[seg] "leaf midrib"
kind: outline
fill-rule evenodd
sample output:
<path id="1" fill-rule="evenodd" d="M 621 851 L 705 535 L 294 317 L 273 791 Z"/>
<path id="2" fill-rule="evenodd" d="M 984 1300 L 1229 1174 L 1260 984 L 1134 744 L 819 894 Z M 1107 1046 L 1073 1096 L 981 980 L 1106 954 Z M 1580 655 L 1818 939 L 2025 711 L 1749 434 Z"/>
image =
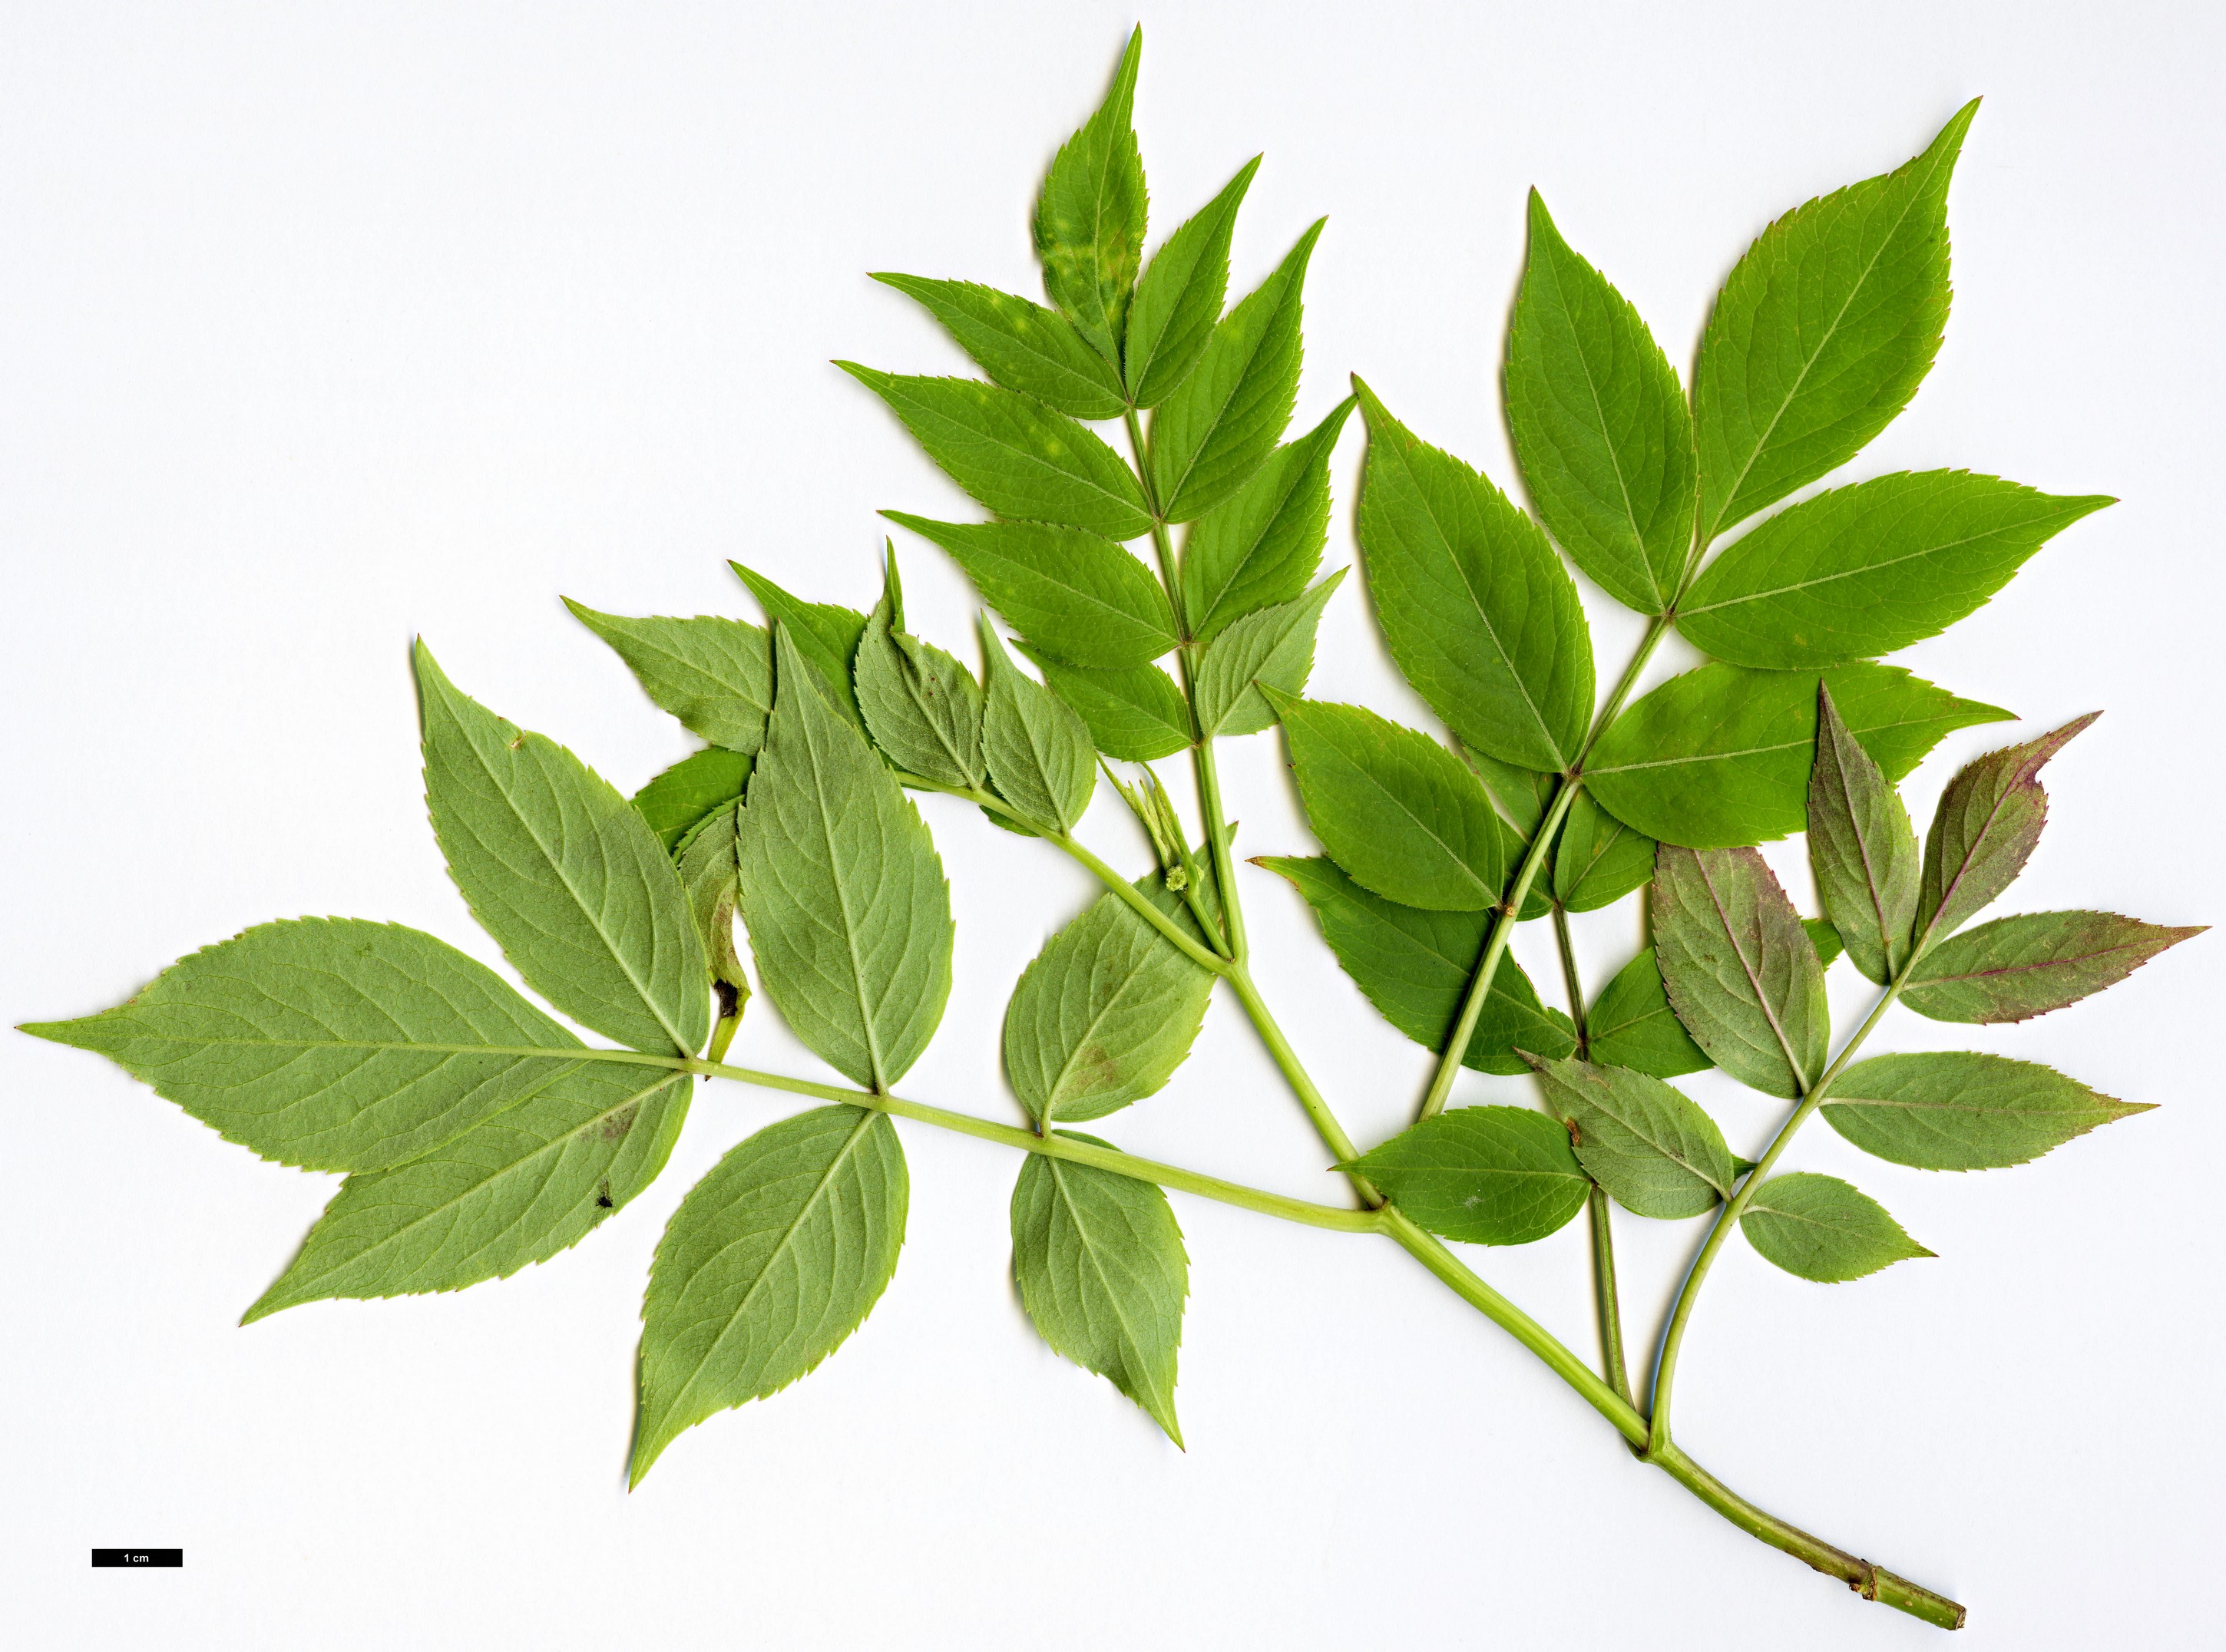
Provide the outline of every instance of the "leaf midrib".
<path id="1" fill-rule="evenodd" d="M 719 1331 L 663 1410 L 665 1419 L 680 1413 L 683 1401 L 693 1392 L 704 1370 L 788 1250 L 804 1224 L 821 1203 L 837 1175 L 856 1149 L 859 1141 L 881 1115 L 860 1109 L 860 1118 L 765 1260 L 755 1278 L 741 1296 Z M 755 1236 L 746 1234 L 727 1242 L 704 1259 L 689 1276 L 690 1284 L 728 1250 Z"/>
<path id="2" fill-rule="evenodd" d="M 343 1268 L 353 1268 L 367 1258 L 385 1250 L 423 1224 L 480 1196 L 550 1153 L 563 1149 L 587 1132 L 595 1129 L 627 1109 L 639 1106 L 659 1090 L 685 1077 L 682 1073 L 671 1072 L 573 1127 L 553 1136 L 443 1203 L 428 1207 L 362 1249 L 350 1254 L 307 1283 L 313 1285 Z M 418 1167 L 440 1147 L 417 1160 L 366 1174 L 381 1178 Z M 474 1124 L 474 1129 L 495 1126 L 514 1109 L 506 1109 Z M 439 1145 L 448 1147 L 471 1131 L 467 1130 Z M 526 1101 L 546 1094 L 547 1085 Z"/>
<path id="3" fill-rule="evenodd" d="M 2045 517 L 1933 543 L 1901 555 L 1784 585 L 1758 589 L 1714 602 L 1682 606 L 1681 616 L 1687 617 L 1763 601 L 1888 569 L 1904 562 L 1934 556 L 1991 538 L 1997 538 L 2047 520 Z M 1736 552 L 1727 551 L 1727 560 Z"/>
<path id="4" fill-rule="evenodd" d="M 1894 243 L 1908 217 L 1929 189 L 1930 178 L 1937 170 L 1937 164 L 1911 192 L 1900 214 L 1855 281 L 1850 283 L 1848 293 L 1816 346 L 1805 359 L 1797 378 L 1726 491 L 1716 517 L 1701 542 L 1704 546 L 1721 527 L 1724 515 L 1735 504 L 1746 479 L 1767 446 L 1783 416 L 1803 388 L 1808 376 L 1836 334 L 1854 301 L 1869 280 L 1888 248 Z"/>
<path id="5" fill-rule="evenodd" d="M 675 1026 L 667 1013 L 618 948 L 616 937 L 608 933 L 575 883 L 562 857 L 554 852 L 481 752 L 462 720 L 451 710 L 451 717 L 468 749 L 512 815 L 524 829 L 614 964 L 657 1025 L 664 1030 L 675 1054 L 691 1054 L 690 1044 Z M 563 750 L 543 736 L 525 733 L 522 750 L 533 752 L 538 765 L 547 753 Z M 447 811 L 460 829 L 469 830 L 468 823 L 452 810 Z M 603 784 L 588 774 L 588 790 Z M 620 808 L 631 816 L 633 810 L 620 800 Z M 650 913 L 654 947 L 655 913 Z M 480 847 L 493 855 L 493 848 L 481 842 Z"/>
<path id="6" fill-rule="evenodd" d="M 1750 962 L 1705 864 L 1695 853 L 1695 862 L 1700 880 L 1725 936 L 1746 978 L 1757 1007 L 1760 1009 L 1787 1062 L 1798 1091 L 1805 1093 L 1811 1081 L 1803 1060 L 1795 1052 L 1776 1009 L 1771 1006 L 1753 963 Z"/>
<path id="7" fill-rule="evenodd" d="M 1566 762 L 1560 742 L 1547 724 L 1543 715 L 1471 579 L 1453 540 L 1419 480 L 1410 458 L 1410 448 L 1419 442 L 1409 433 L 1404 442 L 1395 438 L 1389 445 L 1405 473 L 1409 493 L 1433 529 L 1473 609 L 1546 747 L 1559 763 Z M 1479 476 L 1476 481 L 1489 487 L 1489 482 Z"/>

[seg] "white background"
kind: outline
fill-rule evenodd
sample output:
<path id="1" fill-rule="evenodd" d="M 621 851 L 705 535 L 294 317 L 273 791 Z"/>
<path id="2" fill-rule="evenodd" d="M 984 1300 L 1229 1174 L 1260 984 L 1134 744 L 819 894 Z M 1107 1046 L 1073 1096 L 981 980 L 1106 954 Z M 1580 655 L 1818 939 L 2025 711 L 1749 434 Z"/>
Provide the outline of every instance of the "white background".
<path id="1" fill-rule="evenodd" d="M 490 961 L 424 829 L 405 645 L 422 632 L 461 686 L 633 788 L 689 747 L 556 596 L 626 613 L 755 612 L 722 563 L 740 556 L 811 599 L 871 603 L 883 505 L 964 516 L 966 505 L 833 356 L 906 372 L 959 370 L 932 322 L 863 272 L 894 268 L 1034 291 L 1025 216 L 1048 155 L 1097 99 L 1131 14 L 1124 5 L 124 5 L 15 3 L 0 26 L 0 542 L 6 556 L 3 1013 L 9 1023 L 107 1007 L 178 955 L 277 915 L 358 914 L 423 926 Z M 1745 1538 L 1651 1471 L 1544 1370 L 1391 1248 L 1178 1198 L 1194 1268 L 1179 1395 L 1190 1452 L 1036 1340 L 1009 1287 L 1004 1150 L 906 1126 L 915 1191 L 903 1265 L 866 1327 L 803 1385 L 690 1432 L 632 1497 L 622 1491 L 639 1289 L 665 1217 L 725 1148 L 791 1107 L 730 1085 L 705 1090 L 665 1179 L 569 1255 L 461 1295 L 314 1306 L 236 1330 L 335 1185 L 257 1161 L 95 1058 L 7 1033 L 0 1376 L 0 1635 L 23 1647 L 1918 1647 L 1934 1636 Z M 2096 905 L 2178 924 L 2226 915 L 2216 842 L 2220 389 L 2220 14 L 2199 4 L 1396 5 L 1154 5 L 1136 107 L 1159 236 L 1264 149 L 1237 240 L 1240 289 L 1326 212 L 1308 289 L 1305 424 L 1359 371 L 1414 428 L 1511 481 L 1494 380 L 1532 183 L 1683 363 L 1729 263 L 1778 212 L 1906 158 L 1971 94 L 1987 94 L 1953 189 L 1956 316 L 1918 400 L 1849 473 L 1958 465 L 2125 503 L 2069 531 L 1981 613 L 1904 662 L 2029 721 L 1952 737 L 1909 788 L 1920 813 L 1955 763 L 2100 705 L 2110 714 L 2051 768 L 2056 820 L 2009 909 Z M 2102 998 L 2025 1028 L 1954 1029 L 1897 1015 L 1879 1047 L 1978 1046 L 2056 1062 L 2112 1094 L 2165 1105 L 2014 1172 L 1939 1177 L 1868 1161 L 1818 1128 L 1792 1161 L 1857 1179 L 1940 1255 L 1849 1287 L 1807 1286 L 1732 1248 L 1693 1328 L 1678 1421 L 1690 1451 L 1765 1507 L 1969 1603 L 1975 1646 L 2214 1646 L 2219 1511 L 2216 937 L 2204 937 Z M 1009 1119 L 995 1035 L 1012 980 L 1089 890 L 1070 865 L 927 799 L 959 915 L 956 990 L 909 1095 Z M 1103 1126 L 1126 1147 L 1328 1200 L 1341 1191 L 1242 1019 L 1224 1004 L 1169 1090 Z M 1279 880 L 1246 874 L 1263 985 L 1357 1136 L 1380 1140 L 1409 1115 L 1429 1062 L 1366 1007 Z M 1477 1265 L 1590 1356 L 1582 1227 Z M 1314 690 L 1419 721 L 1349 587 L 1328 613 Z M 1225 753 L 1245 854 L 1307 850 L 1271 738 Z M 1642 1344 L 1701 1227 L 1622 1219 L 1626 1302 Z M 963 648 L 971 599 L 933 551 L 902 544 L 915 628 Z M 1758 1149 L 1779 1104 L 1695 1079 L 1737 1147 Z M 1636 944 L 1631 906 L 1581 926 L 1595 988 Z M 741 1058 L 818 1074 L 760 998 Z M 183 1545 L 182 1572 L 91 1572 L 89 1546 Z M 1339 453 L 1331 564 L 1348 561 L 1358 425 Z M 1103 797 L 1084 835 L 1140 868 L 1137 834 Z M 1636 627 L 1588 589 L 1606 676 Z M 1523 1100 L 1524 1083 L 1465 1076 L 1457 1100 Z M 1773 858 L 1810 902 L 1797 844 Z"/>

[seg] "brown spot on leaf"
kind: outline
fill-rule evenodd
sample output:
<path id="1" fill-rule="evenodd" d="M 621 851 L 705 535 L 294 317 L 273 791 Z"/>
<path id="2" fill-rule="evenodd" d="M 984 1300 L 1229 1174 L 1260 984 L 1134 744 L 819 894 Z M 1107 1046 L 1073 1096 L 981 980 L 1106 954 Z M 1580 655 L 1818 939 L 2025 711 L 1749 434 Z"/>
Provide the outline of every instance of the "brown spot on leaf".
<path id="1" fill-rule="evenodd" d="M 601 1121 L 597 1128 L 597 1135 L 605 1141 L 614 1141 L 621 1140 L 628 1134 L 638 1114 L 639 1103 L 635 1103 L 613 1114 Z"/>

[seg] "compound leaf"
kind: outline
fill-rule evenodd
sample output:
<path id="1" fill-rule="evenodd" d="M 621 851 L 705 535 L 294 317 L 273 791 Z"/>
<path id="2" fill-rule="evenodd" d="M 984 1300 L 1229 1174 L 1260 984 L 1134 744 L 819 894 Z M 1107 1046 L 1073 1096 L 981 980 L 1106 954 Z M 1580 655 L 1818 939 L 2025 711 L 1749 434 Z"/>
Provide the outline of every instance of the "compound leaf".
<path id="1" fill-rule="evenodd" d="M 1890 781 L 1899 781 L 1946 733 L 1974 724 L 2009 719 L 2013 713 L 1956 697 L 1899 669 L 1862 662 L 1820 673 L 1762 671 L 1712 663 L 1670 679 L 1627 708 L 1605 732 L 1587 763 L 1586 781 L 1603 807 L 1649 836 L 1697 848 L 1738 847 L 1770 841 L 1803 829 L 1815 747 L 1819 683 L 1828 687 L 1847 726 Z"/>
<path id="2" fill-rule="evenodd" d="M 1490 1106 L 1459 1108 L 1421 1122 L 1343 1167 L 1363 1173 L 1418 1224 L 1445 1237 L 1481 1244 L 1513 1245 L 1533 1242 L 1559 1229 L 1584 1208 L 1593 1184 L 1573 1154 L 1567 1132 L 1555 1119 L 1528 1108 Z"/>
<path id="3" fill-rule="evenodd" d="M 1790 1100 L 1804 1093 L 1824 1067 L 1831 1022 L 1821 963 L 1799 917 L 1761 856 L 1751 848 L 1695 851 L 1664 843 L 1657 853 L 1653 907 L 1654 949 L 1669 1000 L 1694 1041 L 1723 1070 L 1752 1088 Z"/>
<path id="4" fill-rule="evenodd" d="M 1574 585 L 1538 528 L 1486 479 L 1447 453 L 1422 443 L 1390 416 L 1365 385 L 1355 382 L 1369 436 L 1358 526 L 1368 585 L 1388 648 L 1409 683 L 1466 743 L 1507 763 L 1542 772 L 1563 771 L 1575 759 L 1592 714 L 1594 682 L 1590 640 Z"/>
<path id="5" fill-rule="evenodd" d="M 1741 1220 L 1741 1229 L 1753 1248 L 1767 1260 L 1799 1277 L 1816 1282 L 1843 1282 L 1867 1276 L 1899 1261 L 1935 1255 L 1913 1242 L 1892 1216 L 1874 1201 L 1842 1180 L 1821 1174 L 1797 1172 L 1774 1178 L 1758 1189 Z"/>
<path id="6" fill-rule="evenodd" d="M 948 997 L 953 934 L 947 884 L 930 835 L 895 778 L 840 714 L 784 624 L 776 627 L 778 689 L 766 740 L 738 819 L 740 905 L 764 988 L 803 1044 L 856 1083 L 880 1090 L 901 1078 L 932 1037 Z"/>
<path id="7" fill-rule="evenodd" d="M 414 650 L 423 718 L 427 794 L 432 823 L 452 876 L 475 917 L 530 985 L 574 1020 L 636 1050 L 687 1056 L 700 1051 L 710 1029 L 704 955 L 671 860 L 643 816 L 568 750 L 500 718 L 455 689 L 421 641 Z"/>
<path id="8" fill-rule="evenodd" d="M 658 1247 L 643 1310 L 639 1409 L 629 1483 L 637 1486 L 664 1449 L 684 1430 L 727 1408 L 769 1395 L 810 1372 L 863 1321 L 894 1274 L 905 1232 L 909 1181 L 900 1145 L 887 1116 L 846 1105 L 798 1115 L 760 1131 L 731 1150 L 681 1203 Z"/>

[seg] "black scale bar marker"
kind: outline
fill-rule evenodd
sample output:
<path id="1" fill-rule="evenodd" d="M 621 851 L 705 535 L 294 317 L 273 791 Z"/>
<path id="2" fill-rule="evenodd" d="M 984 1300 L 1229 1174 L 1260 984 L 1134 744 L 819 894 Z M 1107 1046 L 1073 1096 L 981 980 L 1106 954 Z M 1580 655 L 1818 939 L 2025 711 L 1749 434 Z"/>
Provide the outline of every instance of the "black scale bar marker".
<path id="1" fill-rule="evenodd" d="M 92 1564 L 94 1567 L 112 1566 L 139 1566 L 181 1567 L 184 1562 L 182 1548 L 96 1548 L 91 1550 Z"/>

